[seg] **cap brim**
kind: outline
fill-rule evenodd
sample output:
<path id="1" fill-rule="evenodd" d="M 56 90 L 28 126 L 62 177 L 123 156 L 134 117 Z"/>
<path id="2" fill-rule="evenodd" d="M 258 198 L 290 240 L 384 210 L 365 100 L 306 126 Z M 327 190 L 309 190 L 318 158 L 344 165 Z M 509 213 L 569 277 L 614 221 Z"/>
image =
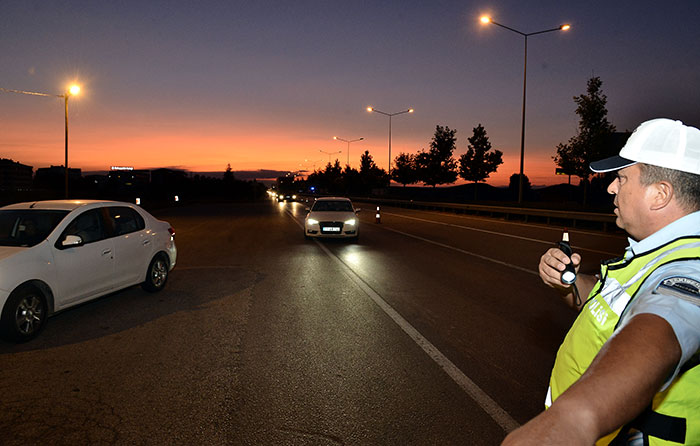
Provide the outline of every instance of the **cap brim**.
<path id="1" fill-rule="evenodd" d="M 622 157 L 618 155 L 590 163 L 589 167 L 593 172 L 600 173 L 608 172 L 618 170 L 632 165 L 637 163 L 637 161 L 630 160 Z"/>

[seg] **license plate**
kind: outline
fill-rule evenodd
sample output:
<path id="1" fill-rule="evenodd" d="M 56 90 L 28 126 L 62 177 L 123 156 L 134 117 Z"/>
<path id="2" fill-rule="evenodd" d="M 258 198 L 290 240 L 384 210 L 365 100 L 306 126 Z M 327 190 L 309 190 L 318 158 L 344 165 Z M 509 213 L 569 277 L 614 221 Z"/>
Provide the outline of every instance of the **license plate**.
<path id="1" fill-rule="evenodd" d="M 321 229 L 325 232 L 340 232 L 341 230 L 341 228 L 339 227 L 324 227 Z"/>

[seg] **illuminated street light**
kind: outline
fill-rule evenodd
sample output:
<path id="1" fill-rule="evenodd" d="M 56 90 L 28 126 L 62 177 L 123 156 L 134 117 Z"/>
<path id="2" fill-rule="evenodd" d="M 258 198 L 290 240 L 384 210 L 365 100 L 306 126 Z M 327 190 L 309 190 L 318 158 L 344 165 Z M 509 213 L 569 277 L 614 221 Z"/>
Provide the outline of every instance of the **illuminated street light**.
<path id="1" fill-rule="evenodd" d="M 520 35 L 524 37 L 524 61 L 523 84 L 522 120 L 521 129 L 521 143 L 520 166 L 519 186 L 518 197 L 518 203 L 522 203 L 523 195 L 524 158 L 525 125 L 526 107 L 526 91 L 527 69 L 527 44 L 529 36 L 557 31 L 564 31 L 569 30 L 571 26 L 567 24 L 560 25 L 559 27 L 530 33 L 524 33 L 520 31 L 501 24 L 492 20 L 490 16 L 481 16 L 480 21 L 484 24 L 493 24 Z"/>
<path id="2" fill-rule="evenodd" d="M 68 198 L 68 97 L 79 94 L 81 89 L 78 85 L 72 84 L 65 93 L 61 95 L 57 95 L 35 92 L 0 88 L 0 91 L 37 96 L 52 97 L 64 98 L 65 110 L 65 198 Z"/>
<path id="3" fill-rule="evenodd" d="M 323 161 L 323 159 L 316 159 L 312 160 L 306 159 L 304 161 L 306 164 L 305 168 L 306 167 L 308 170 L 308 164 L 311 163 L 313 167 L 313 170 L 315 173 L 316 169 L 316 163 L 319 162 Z"/>
<path id="4" fill-rule="evenodd" d="M 390 177 L 391 171 L 391 164 L 392 160 L 391 155 L 391 137 L 392 133 L 391 129 L 392 129 L 391 125 L 392 117 L 398 115 L 406 113 L 413 113 L 415 109 L 411 108 L 406 110 L 394 113 L 387 113 L 379 110 L 371 106 L 368 106 L 367 109 L 368 112 L 375 112 L 389 117 L 389 133 L 388 146 L 389 158 L 388 173 Z"/>
<path id="5" fill-rule="evenodd" d="M 349 157 L 350 149 L 350 143 L 364 140 L 364 138 L 362 137 L 358 139 L 350 140 L 348 140 L 334 136 L 333 139 L 335 140 L 342 141 L 347 143 L 347 164 L 349 167 L 349 163 L 350 155 Z"/>
<path id="6" fill-rule="evenodd" d="M 69 173 L 68 166 L 68 100 L 70 96 L 76 95 L 80 93 L 80 87 L 74 84 L 70 86 L 67 92 L 63 95 L 65 106 L 65 196 L 66 200 L 69 196 L 68 190 L 68 177 Z"/>
<path id="7" fill-rule="evenodd" d="M 320 150 L 320 152 L 328 155 L 329 157 L 329 165 L 331 160 L 331 155 L 335 154 L 339 154 L 343 152 L 342 151 L 332 152 L 327 152 L 323 150 Z"/>

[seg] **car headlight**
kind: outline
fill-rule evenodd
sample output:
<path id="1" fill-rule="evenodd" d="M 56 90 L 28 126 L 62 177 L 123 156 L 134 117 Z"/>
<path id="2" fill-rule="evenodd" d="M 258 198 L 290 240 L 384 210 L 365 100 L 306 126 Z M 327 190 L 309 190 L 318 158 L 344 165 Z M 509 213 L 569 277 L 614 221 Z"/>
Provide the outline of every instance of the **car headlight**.
<path id="1" fill-rule="evenodd" d="M 310 218 L 306 220 L 309 225 L 317 225 L 319 223 L 318 220 L 312 218 Z"/>
<path id="2" fill-rule="evenodd" d="M 343 222 L 347 225 L 354 226 L 356 223 L 356 219 L 350 219 Z"/>
<path id="3" fill-rule="evenodd" d="M 296 199 L 298 197 L 296 195 L 292 195 L 292 199 Z"/>

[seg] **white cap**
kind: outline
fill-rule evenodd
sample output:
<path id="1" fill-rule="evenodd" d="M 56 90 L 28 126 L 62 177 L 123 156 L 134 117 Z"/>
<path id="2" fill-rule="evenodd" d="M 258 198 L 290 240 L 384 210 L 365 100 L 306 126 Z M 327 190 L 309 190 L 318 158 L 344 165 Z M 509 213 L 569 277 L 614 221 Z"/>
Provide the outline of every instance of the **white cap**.
<path id="1" fill-rule="evenodd" d="M 643 123 L 637 127 L 617 156 L 590 163 L 590 169 L 595 172 L 607 172 L 617 170 L 638 163 L 642 163 L 686 172 L 700 175 L 700 129 L 684 125 L 681 121 L 662 118 L 658 118 Z"/>

